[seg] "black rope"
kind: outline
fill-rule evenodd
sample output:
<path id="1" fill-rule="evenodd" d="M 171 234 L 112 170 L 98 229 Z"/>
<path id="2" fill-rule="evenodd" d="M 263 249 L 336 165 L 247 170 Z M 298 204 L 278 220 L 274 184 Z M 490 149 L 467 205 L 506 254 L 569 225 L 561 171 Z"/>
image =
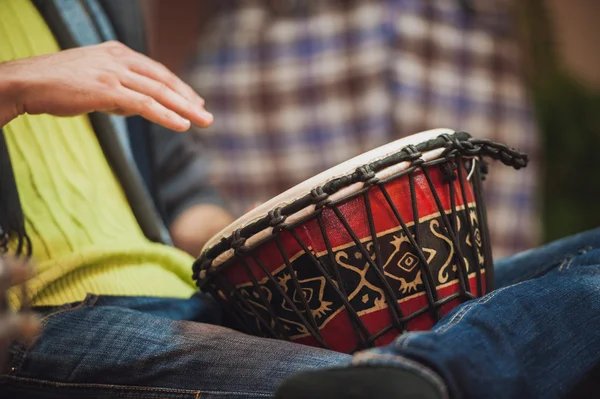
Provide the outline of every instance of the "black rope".
<path id="1" fill-rule="evenodd" d="M 473 258 L 477 262 L 474 266 L 477 283 L 477 296 L 479 297 L 483 295 L 482 286 L 481 265 L 479 262 L 479 250 L 477 246 L 474 226 L 470 216 L 471 208 L 467 197 L 463 176 L 463 162 L 459 159 L 457 159 L 458 171 L 458 175 L 462 177 L 458 179 L 465 212 L 465 218 L 468 225 L 468 234 L 470 235 Z M 476 167 L 475 163 L 472 167 Z"/>
<path id="2" fill-rule="evenodd" d="M 480 226 L 480 231 L 482 242 L 482 248 L 484 252 L 484 257 L 486 280 L 486 291 L 489 292 L 494 288 L 494 277 L 493 258 L 488 226 L 486 208 L 483 195 L 483 186 L 479 183 L 483 180 L 483 176 L 487 171 L 487 166 L 480 157 L 478 164 L 481 167 L 475 168 L 473 178 L 475 183 L 474 186 L 474 191 L 476 204 L 477 216 Z"/>
<path id="3" fill-rule="evenodd" d="M 451 135 L 445 134 L 441 135 L 437 138 L 415 145 L 410 145 L 389 156 L 366 165 L 371 170 L 375 173 L 390 166 L 406 161 L 412 161 L 419 157 L 416 154 L 440 148 L 445 148 L 445 153 L 440 157 L 443 161 L 452 150 L 456 154 L 464 156 L 487 156 L 514 168 L 519 169 L 526 166 L 528 161 L 527 155 L 501 144 L 484 139 L 472 139 L 467 132 L 459 132 Z M 315 189 L 308 194 L 280 208 L 279 213 L 282 217 L 287 217 L 311 205 L 326 206 L 327 197 L 343 188 L 360 181 L 363 177 L 362 172 L 356 171 L 348 175 L 334 179 Z M 205 252 L 193 265 L 193 276 L 199 285 L 203 284 L 199 280 L 200 270 L 209 269 L 214 258 L 232 247 L 233 235 L 223 239 Z M 239 238 L 248 238 L 270 226 L 271 217 L 267 215 L 243 227 L 239 232 Z"/>
<path id="4" fill-rule="evenodd" d="M 460 249 L 460 244 L 453 230 L 451 225 L 432 180 L 427 167 L 423 167 L 422 171 L 426 179 L 435 202 L 440 212 L 440 217 L 447 233 L 452 243 L 455 250 L 453 258 L 458 260 L 457 266 L 459 274 L 459 280 L 461 292 L 463 297 L 466 297 L 468 281 L 464 275 L 466 268 L 464 262 L 464 258 Z"/>
<path id="5" fill-rule="evenodd" d="M 435 284 L 428 262 L 421 249 L 416 243 L 411 233 L 392 200 L 387 190 L 382 186 L 379 187 L 395 216 L 397 220 L 400 224 L 404 233 L 415 251 L 419 260 L 419 264 L 425 280 L 425 291 L 430 310 L 433 318 L 437 321 L 441 318 L 441 311 L 436 307 L 437 297 L 437 291 L 434 290 Z"/>
<path id="6" fill-rule="evenodd" d="M 279 334 L 275 336 L 282 336 L 285 340 L 289 340 L 289 336 L 279 321 L 274 309 L 273 309 L 265 295 L 262 288 L 259 284 L 254 275 L 251 271 L 244 257 L 241 257 L 241 263 L 243 268 L 251 282 L 253 286 L 255 291 L 259 297 L 261 304 L 269 313 L 271 317 L 272 323 L 277 327 Z"/>
<path id="7" fill-rule="evenodd" d="M 266 274 L 268 278 L 273 284 L 278 292 L 284 299 L 289 305 L 295 313 L 301 320 L 304 325 L 312 336 L 324 347 L 328 347 L 328 346 L 323 339 L 318 330 L 314 328 L 314 318 L 313 323 L 309 322 L 295 304 L 293 300 L 289 296 L 281 287 L 279 283 L 274 276 L 270 273 L 266 267 L 258 257 L 253 256 L 253 260 L 258 264 L 262 271 Z M 281 256 L 287 257 L 285 253 Z M 310 316 L 312 316 L 309 309 Z"/>
<path id="8" fill-rule="evenodd" d="M 312 310 L 308 304 L 306 296 L 304 292 L 301 287 L 296 275 L 296 273 L 282 244 L 279 236 L 275 236 L 275 241 L 278 247 L 280 253 L 283 256 L 286 269 L 290 275 L 292 283 L 296 292 L 301 299 L 301 303 L 306 313 L 307 319 L 314 330 L 316 334 L 315 337 L 325 345 L 325 342 L 322 337 L 317 323 L 312 313 Z"/>
<path id="9" fill-rule="evenodd" d="M 351 323 L 355 327 L 357 334 L 357 338 L 363 343 L 365 348 L 367 347 L 365 337 L 369 337 L 369 332 L 357 313 L 354 310 L 348 299 L 343 282 L 338 279 L 338 283 L 336 284 L 327 271 L 323 267 L 321 263 L 298 236 L 294 230 L 290 230 L 293 236 L 314 265 L 324 277 L 330 288 L 332 288 L 342 302 Z"/>
<path id="10" fill-rule="evenodd" d="M 381 276 L 382 282 L 386 289 L 386 297 L 388 292 L 392 292 L 392 295 L 388 298 L 388 307 L 392 321 L 392 325 L 396 327 L 400 331 L 406 330 L 406 326 L 402 324 L 400 320 L 403 316 L 403 313 L 391 288 L 388 283 L 384 275 L 384 270 L 379 242 L 377 239 L 377 231 L 375 227 L 375 223 L 371 207 L 369 192 L 365 191 L 363 199 L 366 207 L 371 241 L 374 247 L 376 265 L 379 272 L 378 276 Z"/>
<path id="11" fill-rule="evenodd" d="M 321 336 L 321 326 L 314 316 L 292 261 L 281 240 L 282 234 L 291 235 L 309 261 L 324 278 L 329 300 L 337 300 L 338 311 L 344 309 L 355 335 L 354 351 L 374 346 L 378 339 L 393 331 L 400 333 L 407 330 L 407 323 L 428 312 L 434 321 L 441 319 L 441 307 L 456 299 L 462 302 L 473 298 L 466 261 L 461 244 L 461 231 L 465 230 L 471 241 L 470 252 L 477 281 L 477 297 L 492 289 L 493 279 L 492 260 L 481 183 L 486 172 L 486 166 L 480 157 L 489 156 L 517 169 L 527 164 L 527 156 L 503 145 L 485 140 L 471 139 L 465 132 L 451 135 L 443 135 L 426 143 L 408 146 L 397 153 L 358 168 L 353 173 L 333 180 L 314 189 L 307 195 L 287 205 L 275 208 L 264 217 L 235 231 L 205 253 L 194 263 L 194 275 L 200 286 L 205 285 L 210 293 L 229 310 L 242 331 L 261 336 L 292 340 L 285 317 L 266 296 L 263 287 L 270 288 L 287 303 L 303 328 L 320 346 L 330 349 L 330 343 Z M 423 278 L 423 292 L 428 304 L 406 315 L 398 300 L 403 296 L 395 293 L 386 276 L 373 211 L 371 193 L 373 189 L 380 192 L 419 261 L 419 271 Z M 370 276 L 383 294 L 391 322 L 377 331 L 370 331 L 350 301 L 323 217 L 324 209 L 333 212 L 365 262 L 364 279 Z M 435 279 L 421 246 L 427 238 L 421 230 L 421 225 L 415 177 L 420 172 L 427 182 L 426 189 L 433 198 L 439 214 L 441 229 L 454 250 L 451 264 L 457 266 L 456 275 L 459 291 L 439 300 Z M 414 231 L 410 230 L 386 187 L 387 183 L 405 176 L 408 182 Z M 358 197 L 362 199 L 368 224 L 370 242 L 358 236 L 338 206 Z M 283 260 L 283 267 L 291 285 L 284 289 L 271 270 L 266 267 L 253 250 L 271 242 Z M 327 252 L 321 258 L 302 240 L 296 229 L 315 219 Z M 249 279 L 245 287 L 234 287 L 222 273 L 233 264 L 238 264 Z M 429 170 L 437 167 L 448 191 L 449 209 L 445 210 Z M 404 160 L 411 163 L 407 169 L 381 180 L 376 177 L 376 172 Z M 329 196 L 339 189 L 358 182 L 365 184 L 361 189 L 343 198 L 333 201 Z M 471 186 L 474 195 L 476 218 L 481 247 L 477 245 L 476 227 L 471 218 L 472 207 L 467 198 L 467 183 Z M 273 229 L 272 235 L 259 242 L 247 247 L 247 239 L 268 226 Z M 287 217 L 311 204 L 315 206 L 315 211 L 286 226 Z M 231 249 L 237 254 L 218 266 L 211 267 L 214 258 L 224 251 Z M 247 261 L 246 256 L 251 257 L 267 278 L 263 284 L 258 281 Z M 422 153 L 436 148 L 444 148 L 439 158 L 426 162 L 422 159 Z M 477 158 L 471 179 L 467 182 L 464 157 Z M 298 307 L 287 290 L 292 289 L 298 299 Z M 248 291 L 250 298 L 239 291 L 252 287 L 255 293 Z M 462 200 L 463 206 L 459 212 L 456 195 Z M 486 274 L 486 290 L 483 289 L 483 270 Z M 372 245 L 373 257 L 369 254 L 368 244 Z M 483 264 L 478 260 L 483 250 Z"/>

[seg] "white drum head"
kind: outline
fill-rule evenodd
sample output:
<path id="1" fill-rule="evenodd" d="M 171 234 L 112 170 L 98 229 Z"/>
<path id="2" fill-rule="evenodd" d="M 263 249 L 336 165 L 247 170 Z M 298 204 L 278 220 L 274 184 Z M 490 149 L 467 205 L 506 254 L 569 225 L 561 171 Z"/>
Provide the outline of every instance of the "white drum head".
<path id="1" fill-rule="evenodd" d="M 327 182 L 336 178 L 341 177 L 353 172 L 359 167 L 364 165 L 386 157 L 399 151 L 409 145 L 416 145 L 435 138 L 443 134 L 454 134 L 455 130 L 443 128 L 438 128 L 415 134 L 392 142 L 362 154 L 329 169 L 295 186 L 264 203 L 242 216 L 222 230 L 210 240 L 207 242 L 202 251 L 203 253 L 218 243 L 222 238 L 230 236 L 234 231 L 243 227 L 267 215 L 267 213 L 277 207 L 281 207 L 294 201 L 302 197 L 315 188 L 321 186 Z"/>

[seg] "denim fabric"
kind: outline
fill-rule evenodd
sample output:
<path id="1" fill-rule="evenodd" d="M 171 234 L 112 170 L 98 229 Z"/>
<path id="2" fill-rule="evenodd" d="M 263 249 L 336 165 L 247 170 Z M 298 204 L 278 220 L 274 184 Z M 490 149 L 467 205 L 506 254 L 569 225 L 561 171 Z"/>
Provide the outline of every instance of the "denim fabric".
<path id="1" fill-rule="evenodd" d="M 349 356 L 281 341 L 256 338 L 204 322 L 216 322 L 212 300 L 206 296 L 196 295 L 188 300 L 132 297 L 116 297 L 89 295 L 82 303 L 69 305 L 56 309 L 44 308 L 43 331 L 33 348 L 29 351 L 19 346 L 14 347 L 10 371 L 0 377 L 0 397 L 55 398 L 219 398 L 260 398 L 269 397 L 283 378 L 296 371 L 329 366 L 349 361 Z"/>
<path id="2" fill-rule="evenodd" d="M 391 345 L 357 354 L 352 361 L 356 365 L 392 365 L 411 369 L 429 378 L 454 398 L 563 398 L 600 360 L 600 248 L 600 229 L 595 229 L 501 261 L 496 264 L 497 289 L 486 296 L 460 306 L 445 317 L 430 331 L 405 333 Z"/>
<path id="3" fill-rule="evenodd" d="M 188 300 L 89 295 L 82 303 L 38 310 L 44 313 L 43 332 L 32 349 L 14 346 L 9 373 L 0 376 L 0 397 L 63 398 L 269 398 L 279 383 L 294 372 L 315 368 L 345 367 L 351 360 L 349 356 L 287 342 L 256 338 L 211 324 L 219 322 L 214 302 L 208 297 L 199 293 Z M 430 331 L 404 334 L 391 345 L 357 354 L 352 361 L 355 365 L 390 365 L 410 369 L 428 378 L 454 398 L 563 398 L 600 360 L 600 229 L 569 238 L 498 262 L 496 273 L 498 289 L 484 297 L 464 304 L 446 316 Z"/>

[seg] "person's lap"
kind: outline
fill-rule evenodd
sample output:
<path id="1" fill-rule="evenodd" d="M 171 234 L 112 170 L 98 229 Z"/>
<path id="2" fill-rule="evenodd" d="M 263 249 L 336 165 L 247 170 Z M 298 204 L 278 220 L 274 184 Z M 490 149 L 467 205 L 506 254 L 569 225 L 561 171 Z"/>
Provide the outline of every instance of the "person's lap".
<path id="1" fill-rule="evenodd" d="M 98 398 L 102 397 L 235 398 L 270 397 L 280 382 L 296 372 L 320 368 L 344 367 L 351 361 L 350 356 L 280 341 L 256 338 L 210 324 L 218 320 L 208 317 L 211 301 L 203 296 L 195 296 L 190 301 L 149 298 L 89 297 L 83 303 L 54 312 L 45 318 L 43 333 L 32 350 L 26 351 L 19 347 L 13 357 L 10 372 L 0 378 L 0 391 L 43 398 L 66 397 Z M 448 384 L 451 392 L 460 392 L 466 397 L 497 397 L 497 393 L 528 392 L 535 397 L 544 392 L 556 393 L 556 387 L 573 385 L 600 357 L 600 335 L 594 333 L 600 326 L 600 300 L 596 287 L 600 286 L 600 240 L 599 229 L 497 262 L 496 278 L 498 290 L 478 300 L 466 303 L 449 314 L 429 332 L 408 333 L 400 337 L 390 346 L 360 353 L 352 361 L 357 366 L 390 365 L 406 368 L 425 364 L 444 378 L 434 382 Z"/>
<path id="2" fill-rule="evenodd" d="M 357 354 L 353 360 L 353 365 L 358 367 L 389 366 L 412 370 L 426 377 L 442 391 L 454 397 L 477 398 L 518 397 L 565 397 L 600 361 L 600 229 L 596 229 L 496 262 L 497 289 L 482 298 L 465 303 L 448 314 L 431 331 L 407 333 L 401 336 L 391 345 Z"/>
<path id="3" fill-rule="evenodd" d="M 512 256 L 507 258 L 501 259 L 495 262 L 495 288 L 500 288 L 544 275 L 547 272 L 571 260 L 577 256 L 598 248 L 600 248 L 600 228 L 567 237 L 538 248 L 531 249 Z"/>
<path id="4" fill-rule="evenodd" d="M 43 320 L 43 333 L 29 352 L 16 346 L 9 374 L 0 378 L 0 392 L 12 393 L 15 397 L 64 398 L 140 397 L 167 398 L 252 398 L 270 397 L 282 379 L 297 371 L 330 366 L 350 361 L 349 356 L 281 341 L 256 338 L 226 328 L 196 321 L 206 321 L 207 301 L 205 297 L 195 296 L 189 300 L 145 298 L 109 297 L 89 295 L 81 304 L 68 306 L 49 315 Z"/>

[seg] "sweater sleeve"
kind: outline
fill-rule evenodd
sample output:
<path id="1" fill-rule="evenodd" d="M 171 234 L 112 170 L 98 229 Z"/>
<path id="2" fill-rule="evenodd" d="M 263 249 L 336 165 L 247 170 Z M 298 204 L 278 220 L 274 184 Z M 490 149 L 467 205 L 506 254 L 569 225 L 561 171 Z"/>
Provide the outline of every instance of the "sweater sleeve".
<path id="1" fill-rule="evenodd" d="M 174 132 L 160 126 L 152 124 L 154 153 L 154 166 L 157 188 L 157 193 L 163 209 L 166 225 L 170 226 L 177 217 L 186 210 L 195 205 L 204 204 L 212 204 L 225 207 L 222 196 L 208 183 L 209 161 L 200 144 L 195 141 L 190 134 Z"/>

